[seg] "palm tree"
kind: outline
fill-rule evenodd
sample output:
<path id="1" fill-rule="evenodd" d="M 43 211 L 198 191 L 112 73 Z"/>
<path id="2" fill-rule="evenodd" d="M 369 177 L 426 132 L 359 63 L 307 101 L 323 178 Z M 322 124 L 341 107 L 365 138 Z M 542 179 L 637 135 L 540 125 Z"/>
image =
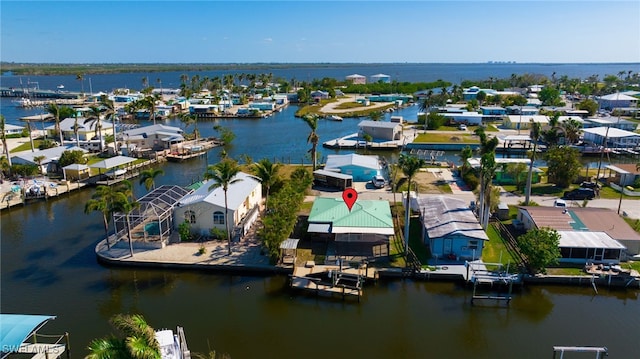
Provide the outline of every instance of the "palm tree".
<path id="1" fill-rule="evenodd" d="M 111 100 L 105 95 L 100 96 L 100 103 L 102 107 L 102 112 L 106 119 L 109 119 L 112 123 L 114 149 L 117 154 L 118 151 L 117 141 L 116 122 L 116 113 L 114 104 L 113 100 Z"/>
<path id="2" fill-rule="evenodd" d="M 534 145 L 528 172 L 526 187 L 526 195 L 524 204 L 526 207 L 529 203 L 531 192 L 532 178 L 532 174 L 535 157 L 537 149 L 537 143 L 541 135 L 541 127 L 540 123 L 536 122 L 532 122 L 530 137 Z"/>
<path id="3" fill-rule="evenodd" d="M 50 114 L 54 117 L 55 125 L 55 130 L 58 134 L 59 138 L 60 145 L 64 144 L 63 135 L 60 126 L 60 118 L 61 112 L 59 107 L 56 102 L 51 102 L 46 106 L 45 111 Z"/>
<path id="4" fill-rule="evenodd" d="M 103 148 L 102 127 L 102 112 L 98 106 L 90 106 L 90 110 L 88 114 L 88 118 L 84 120 L 84 124 L 89 123 L 93 127 L 94 125 L 96 134 L 99 139 L 99 148 L 101 153 L 105 149 Z"/>
<path id="5" fill-rule="evenodd" d="M 398 164 L 403 173 L 407 178 L 408 181 L 407 198 L 405 205 L 405 256 L 407 255 L 409 243 L 410 213 L 410 202 L 411 182 L 413 177 L 418 171 L 421 168 L 426 164 L 424 160 L 415 156 L 405 154 L 401 154 L 399 159 Z"/>
<path id="6" fill-rule="evenodd" d="M 127 233 L 129 245 L 130 253 L 131 257 L 134 256 L 131 231 L 130 224 L 130 218 L 129 216 L 131 211 L 139 206 L 140 204 L 126 195 L 122 192 L 116 192 L 114 195 L 112 204 L 114 213 L 117 212 L 122 213 L 125 217 Z"/>
<path id="7" fill-rule="evenodd" d="M 319 142 L 319 137 L 316 132 L 318 125 L 318 118 L 314 116 L 308 115 L 304 115 L 303 119 L 308 125 L 310 127 L 311 131 L 307 139 L 307 143 L 311 143 L 312 147 L 310 151 L 312 159 L 313 166 L 313 170 L 316 170 L 317 163 L 316 154 L 317 150 L 317 146 Z"/>
<path id="8" fill-rule="evenodd" d="M 279 180 L 278 175 L 278 171 L 281 165 L 278 163 L 272 163 L 268 158 L 264 158 L 257 162 L 253 164 L 253 168 L 256 175 L 260 179 L 262 184 L 265 188 L 266 192 L 265 209 L 267 209 L 270 190 L 272 185 L 276 183 Z"/>
<path id="9" fill-rule="evenodd" d="M 161 359 L 161 353 L 159 344 L 155 336 L 155 331 L 145 320 L 141 315 L 127 315 L 117 314 L 110 319 L 111 324 L 125 337 L 123 338 L 112 336 L 100 339 L 95 339 L 88 345 L 89 354 L 84 359 L 102 359 L 117 358 L 130 359 Z"/>
<path id="10" fill-rule="evenodd" d="M 82 94 L 84 97 L 84 75 L 82 74 L 76 74 L 76 80 L 77 80 L 81 82 Z"/>
<path id="11" fill-rule="evenodd" d="M 462 163 L 461 171 L 461 175 L 465 174 L 469 167 L 468 161 L 473 155 L 473 151 L 470 146 L 467 146 L 461 150 L 460 155 L 460 160 Z"/>
<path id="12" fill-rule="evenodd" d="M 383 112 L 381 111 L 373 111 L 369 114 L 369 118 L 373 121 L 381 121 L 384 116 Z"/>
<path id="13" fill-rule="evenodd" d="M 0 115 L 0 138 L 2 142 L 3 148 L 8 162 L 9 168 L 12 166 L 11 159 L 9 152 L 9 149 L 7 143 L 5 128 L 5 116 L 1 114 Z"/>
<path id="14" fill-rule="evenodd" d="M 113 198 L 115 194 L 112 187 L 101 185 L 96 187 L 96 191 L 90 200 L 85 205 L 84 211 L 86 215 L 92 212 L 97 211 L 102 214 L 107 246 L 109 250 L 111 246 L 109 239 L 108 228 L 109 222 L 113 213 Z"/>
<path id="15" fill-rule="evenodd" d="M 76 140 L 76 146 L 79 147 L 80 147 L 79 132 L 78 115 L 77 111 L 74 111 L 74 121 L 73 130 Z"/>
<path id="16" fill-rule="evenodd" d="M 164 171 L 161 169 L 147 169 L 149 170 L 142 171 L 140 175 L 140 179 L 139 183 L 144 185 L 148 192 L 151 188 L 155 189 L 155 178 L 159 175 L 164 175 Z"/>
<path id="17" fill-rule="evenodd" d="M 231 159 L 226 158 L 215 165 L 209 165 L 204 175 L 204 179 L 214 181 L 214 183 L 210 185 L 209 190 L 220 187 L 224 190 L 225 214 L 225 221 L 228 243 L 228 252 L 230 256 L 232 252 L 231 243 L 231 235 L 228 214 L 228 190 L 230 185 L 241 180 L 235 176 L 241 171 L 236 161 Z"/>
<path id="18" fill-rule="evenodd" d="M 149 95 L 151 96 L 146 96 L 142 99 L 138 101 L 139 105 L 141 108 L 145 108 L 149 110 L 149 119 L 152 119 L 155 126 L 156 122 L 156 114 L 155 116 L 156 103 L 157 99 L 156 96 L 153 96 Z"/>
<path id="19" fill-rule="evenodd" d="M 44 174 L 42 170 L 42 161 L 46 159 L 46 156 L 40 155 L 33 157 L 33 161 L 38 165 L 38 167 L 40 174 Z"/>

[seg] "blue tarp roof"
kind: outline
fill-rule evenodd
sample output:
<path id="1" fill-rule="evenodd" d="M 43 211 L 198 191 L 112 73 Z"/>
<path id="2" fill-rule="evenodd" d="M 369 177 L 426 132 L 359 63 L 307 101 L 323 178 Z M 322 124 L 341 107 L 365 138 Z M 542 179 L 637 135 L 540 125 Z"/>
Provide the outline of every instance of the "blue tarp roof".
<path id="1" fill-rule="evenodd" d="M 37 330 L 47 321 L 56 318 L 55 316 L 43 315 L 4 314 L 0 314 L 0 347 L 3 353 L 17 352 L 20 346 L 33 332 Z"/>

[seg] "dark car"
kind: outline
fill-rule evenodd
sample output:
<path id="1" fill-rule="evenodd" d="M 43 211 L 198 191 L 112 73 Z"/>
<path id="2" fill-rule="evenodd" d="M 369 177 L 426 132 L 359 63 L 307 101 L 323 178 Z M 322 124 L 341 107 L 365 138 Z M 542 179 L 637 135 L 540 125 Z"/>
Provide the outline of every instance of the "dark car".
<path id="1" fill-rule="evenodd" d="M 588 188 L 592 189 L 599 188 L 599 184 L 596 182 L 585 182 L 587 181 L 583 182 L 580 185 L 581 188 Z"/>
<path id="2" fill-rule="evenodd" d="M 589 188 L 584 188 L 580 187 L 582 188 L 577 188 L 573 190 L 564 192 L 564 197 L 562 198 L 573 200 L 591 199 L 595 198 L 595 192 L 593 189 Z"/>

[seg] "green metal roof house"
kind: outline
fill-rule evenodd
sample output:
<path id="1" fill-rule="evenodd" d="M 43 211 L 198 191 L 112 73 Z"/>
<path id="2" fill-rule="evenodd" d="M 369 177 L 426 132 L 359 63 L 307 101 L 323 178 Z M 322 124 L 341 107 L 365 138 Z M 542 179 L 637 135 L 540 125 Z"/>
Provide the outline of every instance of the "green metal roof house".
<path id="1" fill-rule="evenodd" d="M 314 202 L 308 221 L 308 232 L 316 234 L 320 238 L 336 241 L 336 255 L 349 255 L 365 257 L 372 257 L 388 255 L 389 251 L 389 237 L 394 234 L 394 226 L 388 201 L 374 200 L 356 200 L 350 212 L 342 198 L 332 198 L 318 197 Z"/>

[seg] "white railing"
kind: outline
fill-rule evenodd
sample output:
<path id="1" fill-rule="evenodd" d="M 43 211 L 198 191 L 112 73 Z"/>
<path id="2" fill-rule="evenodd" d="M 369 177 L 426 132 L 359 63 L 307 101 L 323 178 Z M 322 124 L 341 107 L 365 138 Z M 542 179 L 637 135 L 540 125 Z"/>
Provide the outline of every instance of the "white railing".
<path id="1" fill-rule="evenodd" d="M 624 194 L 629 196 L 640 197 L 640 192 L 628 190 L 627 188 L 623 188 L 622 190 Z M 621 186 L 618 185 L 614 183 L 610 183 L 611 188 L 612 188 L 618 192 L 621 190 Z"/>

